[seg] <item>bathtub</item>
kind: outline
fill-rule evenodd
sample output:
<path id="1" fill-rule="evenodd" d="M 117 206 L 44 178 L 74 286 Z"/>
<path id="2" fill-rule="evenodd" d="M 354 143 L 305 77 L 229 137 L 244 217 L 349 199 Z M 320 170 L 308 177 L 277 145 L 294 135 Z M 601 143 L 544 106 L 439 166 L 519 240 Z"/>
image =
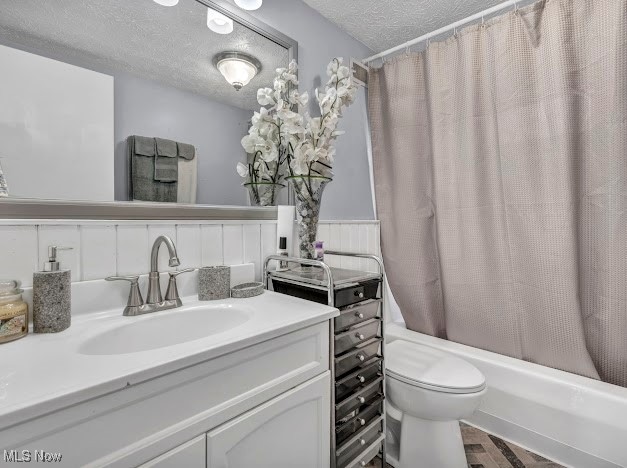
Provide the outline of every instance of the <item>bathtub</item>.
<path id="1" fill-rule="evenodd" d="M 465 422 L 569 467 L 584 468 L 627 467 L 627 389 L 554 369 L 407 330 L 404 323 L 387 323 L 385 341 L 406 340 L 446 351 L 470 362 L 483 372 L 487 379 L 488 391 L 485 398 L 477 412 Z"/>

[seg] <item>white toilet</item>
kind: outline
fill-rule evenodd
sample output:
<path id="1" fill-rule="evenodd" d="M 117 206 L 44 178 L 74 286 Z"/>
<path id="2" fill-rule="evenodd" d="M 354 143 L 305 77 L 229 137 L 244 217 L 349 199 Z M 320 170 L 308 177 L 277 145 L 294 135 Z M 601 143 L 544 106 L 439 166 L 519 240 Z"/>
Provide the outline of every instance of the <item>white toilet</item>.
<path id="1" fill-rule="evenodd" d="M 481 372 L 468 362 L 447 353 L 419 344 L 398 340 L 386 345 L 386 365 L 388 409 L 388 445 L 389 463 L 398 468 L 465 468 L 467 464 L 458 420 L 469 417 L 478 407 L 486 391 L 485 378 Z"/>

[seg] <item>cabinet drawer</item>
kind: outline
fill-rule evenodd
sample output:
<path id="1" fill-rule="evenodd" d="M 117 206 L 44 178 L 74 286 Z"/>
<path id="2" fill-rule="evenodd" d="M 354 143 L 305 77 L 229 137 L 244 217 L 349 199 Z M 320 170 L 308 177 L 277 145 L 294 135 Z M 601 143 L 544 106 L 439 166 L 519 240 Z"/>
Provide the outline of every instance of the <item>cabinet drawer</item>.
<path id="1" fill-rule="evenodd" d="M 335 294 L 335 307 L 342 307 L 361 302 L 370 299 L 376 298 L 380 280 L 376 280 L 366 281 L 356 285 L 340 289 L 336 289 Z"/>
<path id="2" fill-rule="evenodd" d="M 358 388 L 369 384 L 373 380 L 381 375 L 380 368 L 381 358 L 376 358 L 366 362 L 360 366 L 354 371 L 335 383 L 335 396 L 337 402 L 343 399 Z"/>
<path id="3" fill-rule="evenodd" d="M 336 442 L 338 446 L 343 445 L 347 439 L 351 438 L 356 433 L 362 430 L 364 427 L 369 425 L 383 414 L 384 396 L 380 395 L 360 409 L 359 412 L 355 411 L 352 414 L 358 413 L 336 428 Z"/>
<path id="4" fill-rule="evenodd" d="M 372 338 L 376 337 L 379 331 L 380 319 L 376 318 L 363 323 L 356 325 L 345 332 L 336 335 L 334 353 L 336 356 L 345 352 L 358 344 L 363 343 Z"/>
<path id="5" fill-rule="evenodd" d="M 354 411 L 365 405 L 367 405 L 372 401 L 383 394 L 383 390 L 382 386 L 383 382 L 383 377 L 379 377 L 373 382 L 357 392 L 347 397 L 339 403 L 335 405 L 336 417 L 336 423 L 349 416 Z"/>
<path id="6" fill-rule="evenodd" d="M 334 319 L 334 324 L 336 332 L 344 330 L 356 324 L 373 318 L 378 316 L 381 300 L 379 299 L 372 299 L 349 307 L 341 311 L 341 315 Z"/>
<path id="7" fill-rule="evenodd" d="M 385 437 L 382 433 L 376 440 L 373 444 L 371 444 L 365 452 L 354 459 L 344 466 L 343 468 L 361 468 L 365 466 L 375 458 L 379 454 L 383 442 Z"/>
<path id="8" fill-rule="evenodd" d="M 375 442 L 378 437 L 382 434 L 383 428 L 383 418 L 380 417 L 361 429 L 358 433 L 346 440 L 336 452 L 337 456 L 337 467 L 341 468 L 345 466 L 351 461 L 360 455 L 368 447 Z"/>
<path id="9" fill-rule="evenodd" d="M 341 356 L 335 358 L 335 369 L 336 379 L 342 377 L 347 373 L 354 369 L 358 366 L 372 358 L 377 357 L 379 351 L 379 347 L 382 340 L 381 338 L 377 338 L 356 346 L 353 350 L 346 353 Z"/>

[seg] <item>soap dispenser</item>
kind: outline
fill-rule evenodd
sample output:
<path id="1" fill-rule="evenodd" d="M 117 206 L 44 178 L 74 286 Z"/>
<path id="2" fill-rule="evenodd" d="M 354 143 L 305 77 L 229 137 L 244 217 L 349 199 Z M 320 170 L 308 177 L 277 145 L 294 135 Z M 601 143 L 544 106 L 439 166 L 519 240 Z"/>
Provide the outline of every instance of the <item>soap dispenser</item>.
<path id="1" fill-rule="evenodd" d="M 57 255 L 58 251 L 72 249 L 53 246 L 49 246 L 48 251 L 48 260 L 44 265 L 43 271 L 34 273 L 33 280 L 33 333 L 55 333 L 67 329 L 71 323 L 71 270 L 61 270 Z"/>

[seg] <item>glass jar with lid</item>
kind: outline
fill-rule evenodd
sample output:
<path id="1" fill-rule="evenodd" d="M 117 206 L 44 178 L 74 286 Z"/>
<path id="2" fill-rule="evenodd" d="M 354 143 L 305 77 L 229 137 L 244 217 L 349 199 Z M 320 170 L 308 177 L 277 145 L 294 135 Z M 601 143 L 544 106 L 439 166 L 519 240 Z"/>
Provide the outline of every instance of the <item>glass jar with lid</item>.
<path id="1" fill-rule="evenodd" d="M 28 305 L 22 298 L 22 289 L 20 289 L 21 282 L 13 280 L 0 280 L 0 343 L 12 341 L 26 336 L 28 332 Z"/>

